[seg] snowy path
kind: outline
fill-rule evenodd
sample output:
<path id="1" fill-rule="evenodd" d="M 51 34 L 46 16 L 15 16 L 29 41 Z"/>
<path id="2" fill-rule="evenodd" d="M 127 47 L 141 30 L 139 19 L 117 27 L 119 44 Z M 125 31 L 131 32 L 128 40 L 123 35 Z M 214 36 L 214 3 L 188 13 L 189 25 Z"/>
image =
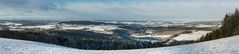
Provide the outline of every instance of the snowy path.
<path id="1" fill-rule="evenodd" d="M 41 43 L 28 41 L 17 40 L 0 38 L 0 54 L 239 54 L 239 36 L 236 36 L 232 37 L 216 40 L 205 42 L 193 44 L 184 45 L 168 47 L 156 48 L 143 49 L 133 50 L 112 50 L 106 51 L 102 50 L 96 51 L 98 50 L 83 50 L 75 49 L 64 47 L 53 45 Z"/>

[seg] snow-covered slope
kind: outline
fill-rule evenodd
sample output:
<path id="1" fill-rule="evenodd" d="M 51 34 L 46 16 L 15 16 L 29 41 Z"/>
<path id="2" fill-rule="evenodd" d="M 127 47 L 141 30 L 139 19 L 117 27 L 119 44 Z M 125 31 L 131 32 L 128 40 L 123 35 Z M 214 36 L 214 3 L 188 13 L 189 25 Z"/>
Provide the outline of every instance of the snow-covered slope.
<path id="1" fill-rule="evenodd" d="M 0 54 L 239 54 L 239 36 L 235 36 L 233 37 L 232 37 L 221 39 L 210 41 L 199 43 L 191 44 L 176 46 L 169 47 L 153 48 L 144 49 L 126 50 L 85 50 L 75 49 L 64 47 L 53 45 L 41 43 L 28 41 L 18 40 L 8 39 L 0 38 Z"/>
<path id="2" fill-rule="evenodd" d="M 193 33 L 185 34 L 181 34 L 177 37 L 172 39 L 174 39 L 178 41 L 182 41 L 186 40 L 191 41 L 189 40 L 195 41 L 199 39 L 204 35 L 207 35 L 205 34 L 212 32 L 210 31 L 194 31 Z"/>

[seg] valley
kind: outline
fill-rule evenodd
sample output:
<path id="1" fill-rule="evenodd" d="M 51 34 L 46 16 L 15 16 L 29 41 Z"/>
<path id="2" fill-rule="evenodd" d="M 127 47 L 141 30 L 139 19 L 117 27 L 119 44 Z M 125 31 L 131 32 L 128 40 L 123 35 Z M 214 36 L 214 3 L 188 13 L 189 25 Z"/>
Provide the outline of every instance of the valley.
<path id="1" fill-rule="evenodd" d="M 113 50 L 120 49 L 130 49 L 145 48 L 158 47 L 169 46 L 185 44 L 192 43 L 196 42 L 199 39 L 204 35 L 210 32 L 215 29 L 219 28 L 221 24 L 217 21 L 201 22 L 180 22 L 174 21 L 176 22 L 160 21 L 102 21 L 104 20 L 98 21 L 46 21 L 36 21 L 13 21 L 9 20 L 7 21 L 1 21 L 0 26 L 1 24 L 1 33 L 0 37 L 18 39 L 28 40 L 47 43 L 65 46 L 82 49 L 95 49 L 106 50 L 115 49 Z M 21 34 L 20 37 L 15 35 L 20 34 Z M 25 22 L 29 22 L 27 24 L 23 23 Z M 120 45 L 114 45 L 116 44 L 122 44 Z M 80 43 L 85 43 L 83 44 Z"/>

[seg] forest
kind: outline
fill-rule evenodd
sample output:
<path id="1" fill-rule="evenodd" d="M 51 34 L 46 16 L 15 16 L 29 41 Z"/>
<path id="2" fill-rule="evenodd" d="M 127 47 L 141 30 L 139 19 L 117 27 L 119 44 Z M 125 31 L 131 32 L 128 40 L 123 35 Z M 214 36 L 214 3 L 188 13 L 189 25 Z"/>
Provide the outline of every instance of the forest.
<path id="1" fill-rule="evenodd" d="M 94 32 L 76 31 L 37 31 L 33 32 L 25 31 L 15 31 L 5 30 L 1 30 L 0 33 L 0 37 L 4 38 L 19 39 L 24 40 L 28 40 L 33 41 L 46 43 L 58 45 L 74 48 L 90 50 L 112 50 L 129 49 L 135 49 L 144 48 L 159 47 L 164 45 L 160 43 L 154 43 L 145 41 L 141 41 L 131 40 L 120 38 L 110 37 L 109 35 L 94 33 Z"/>
<path id="2" fill-rule="evenodd" d="M 230 13 L 226 14 L 224 19 L 223 19 L 221 28 L 217 29 L 210 33 L 209 33 L 201 38 L 201 39 L 198 40 L 201 41 L 205 41 L 217 39 L 221 38 L 230 37 L 235 35 L 239 35 L 239 11 L 237 8 L 234 13 Z"/>

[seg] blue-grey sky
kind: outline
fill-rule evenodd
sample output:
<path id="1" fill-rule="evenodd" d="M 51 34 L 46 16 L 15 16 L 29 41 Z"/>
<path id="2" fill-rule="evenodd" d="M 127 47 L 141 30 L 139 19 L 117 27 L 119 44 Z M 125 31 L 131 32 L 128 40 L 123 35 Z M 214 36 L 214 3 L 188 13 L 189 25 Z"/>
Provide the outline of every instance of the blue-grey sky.
<path id="1" fill-rule="evenodd" d="M 239 0 L 0 0 L 0 19 L 23 19 L 30 20 L 28 19 L 39 20 L 161 20 L 182 21 L 190 21 L 194 20 L 198 21 L 209 20 L 220 20 L 223 18 L 226 13 L 234 11 L 235 8 L 239 8 Z"/>

